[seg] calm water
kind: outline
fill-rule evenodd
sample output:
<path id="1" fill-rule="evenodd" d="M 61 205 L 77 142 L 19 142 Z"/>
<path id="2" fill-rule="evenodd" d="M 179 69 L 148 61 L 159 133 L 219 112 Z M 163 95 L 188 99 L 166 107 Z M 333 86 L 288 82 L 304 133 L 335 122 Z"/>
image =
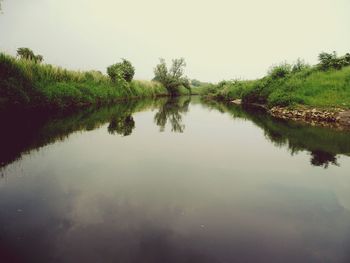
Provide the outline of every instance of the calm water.
<path id="1" fill-rule="evenodd" d="M 288 262 L 350 262 L 350 133 L 318 128 L 272 119 L 261 112 L 240 109 L 231 105 L 203 102 L 195 97 L 175 100 L 140 101 L 53 117 L 43 114 L 22 113 L 1 116 L 0 145 L 0 262 L 147 262 Z"/>

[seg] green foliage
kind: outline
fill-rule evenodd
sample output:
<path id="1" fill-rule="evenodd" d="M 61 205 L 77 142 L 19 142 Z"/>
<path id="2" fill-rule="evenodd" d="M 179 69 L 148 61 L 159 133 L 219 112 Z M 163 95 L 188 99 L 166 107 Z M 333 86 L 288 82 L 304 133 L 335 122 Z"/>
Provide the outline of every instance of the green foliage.
<path id="1" fill-rule="evenodd" d="M 135 70 L 130 61 L 123 59 L 122 62 L 112 65 L 107 68 L 107 73 L 113 82 L 121 82 L 124 80 L 127 82 L 131 82 L 134 76 L 135 72 Z"/>
<path id="2" fill-rule="evenodd" d="M 19 59 L 0 53 L 0 104 L 4 106 L 38 107 L 53 108 L 64 108 L 101 103 L 108 103 L 122 98 L 141 97 L 154 97 L 160 95 L 166 95 L 167 91 L 162 85 L 156 82 L 146 81 L 133 81 L 128 83 L 124 80 L 124 86 L 120 89 L 120 82 L 112 82 L 109 77 L 104 75 L 100 72 L 96 71 L 83 72 L 71 71 L 50 65 L 44 64 L 39 64 L 32 60 L 23 59 Z"/>
<path id="3" fill-rule="evenodd" d="M 191 85 L 195 87 L 199 87 L 202 86 L 202 82 L 198 81 L 200 80 L 192 79 L 191 81 Z"/>
<path id="4" fill-rule="evenodd" d="M 305 61 L 299 58 L 298 58 L 296 62 L 293 64 L 292 69 L 292 73 L 295 73 L 303 71 L 311 67 L 309 65 L 305 63 Z"/>
<path id="5" fill-rule="evenodd" d="M 283 78 L 289 75 L 292 71 L 292 67 L 290 64 L 286 63 L 282 63 L 279 65 L 271 67 L 268 73 L 268 77 L 269 75 L 272 79 L 276 79 Z"/>
<path id="6" fill-rule="evenodd" d="M 21 59 L 31 60 L 35 62 L 36 63 L 41 63 L 43 60 L 43 56 L 41 55 L 35 55 L 33 51 L 31 49 L 27 48 L 18 48 L 17 51 L 17 56 Z"/>
<path id="7" fill-rule="evenodd" d="M 165 86 L 165 87 L 172 96 L 176 96 L 180 94 L 180 87 L 184 87 L 191 92 L 190 82 L 187 77 L 184 76 L 184 68 L 186 65 L 184 58 L 178 59 L 172 59 L 172 65 L 170 69 L 168 69 L 166 63 L 164 59 L 160 59 L 160 63 L 155 67 L 154 72 L 155 75 L 154 80 L 159 82 Z"/>
<path id="8" fill-rule="evenodd" d="M 292 65 L 285 63 L 272 67 L 269 71 L 267 77 L 252 81 L 243 81 L 239 80 L 231 81 L 223 81 L 216 85 L 202 89 L 202 95 L 213 97 L 217 99 L 224 100 L 242 99 L 243 103 L 253 103 L 262 104 L 270 106 L 292 106 L 300 104 L 309 106 L 326 107 L 337 107 L 350 108 L 350 66 L 350 53 L 338 58 L 335 53 L 329 54 L 321 52 L 320 57 L 321 64 L 313 67 L 308 65 L 303 61 L 299 59 Z"/>
<path id="9" fill-rule="evenodd" d="M 329 53 L 323 52 L 319 54 L 319 68 L 324 71 L 332 69 L 339 70 L 344 67 L 346 66 L 350 66 L 350 55 L 348 52 L 345 56 L 341 57 L 338 57 L 336 53 L 337 52 Z"/>

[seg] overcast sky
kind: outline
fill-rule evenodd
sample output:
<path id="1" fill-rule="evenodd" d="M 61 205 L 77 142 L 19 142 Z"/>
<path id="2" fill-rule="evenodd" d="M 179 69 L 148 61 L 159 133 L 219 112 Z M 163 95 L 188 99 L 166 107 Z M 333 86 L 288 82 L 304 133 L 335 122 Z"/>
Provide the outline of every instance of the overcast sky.
<path id="1" fill-rule="evenodd" d="M 336 50 L 340 55 L 350 51 L 350 0 L 171 0 L 3 0 L 0 18 L 0 50 L 14 55 L 17 47 L 29 47 L 44 56 L 45 62 L 69 68 L 82 70 L 97 69 L 105 72 L 106 67 L 122 58 L 128 58 L 136 68 L 136 79 L 152 79 L 153 69 L 161 56 L 167 59 L 185 57 L 187 64 L 186 72 L 189 77 L 205 81 L 219 81 L 223 79 L 241 78 L 246 79 L 261 77 L 271 65 L 287 60 L 291 63 L 300 57 L 311 63 L 316 63 L 318 52 Z"/>

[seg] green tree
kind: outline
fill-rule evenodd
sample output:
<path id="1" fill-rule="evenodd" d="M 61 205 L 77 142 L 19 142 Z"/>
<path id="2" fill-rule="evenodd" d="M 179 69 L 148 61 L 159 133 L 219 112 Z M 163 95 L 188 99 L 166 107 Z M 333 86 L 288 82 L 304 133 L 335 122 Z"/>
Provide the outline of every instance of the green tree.
<path id="1" fill-rule="evenodd" d="M 17 56 L 21 59 L 31 60 L 35 62 L 36 63 L 41 63 L 43 60 L 43 56 L 41 55 L 35 55 L 33 51 L 32 50 L 28 48 L 24 48 L 22 47 L 17 49 Z"/>
<path id="2" fill-rule="evenodd" d="M 320 69 L 325 71 L 326 70 L 334 69 L 339 70 L 346 66 L 349 66 L 350 64 L 350 55 L 348 52 L 345 56 L 339 57 L 338 57 L 336 52 L 334 51 L 333 53 L 329 53 L 323 52 L 319 54 L 319 65 L 318 65 Z"/>
<path id="3" fill-rule="evenodd" d="M 179 95 L 179 88 L 184 87 L 191 92 L 191 88 L 189 79 L 184 76 L 184 68 L 186 65 L 184 58 L 177 59 L 173 59 L 171 68 L 168 70 L 165 60 L 161 58 L 160 63 L 155 67 L 154 72 L 155 75 L 154 80 L 159 82 L 165 86 L 171 96 L 175 96 Z"/>
<path id="4" fill-rule="evenodd" d="M 125 59 L 122 59 L 122 62 L 118 63 L 112 65 L 107 68 L 107 73 L 111 79 L 111 80 L 115 82 L 121 79 L 121 78 L 128 82 L 131 82 L 133 78 L 135 73 L 135 69 L 132 65 L 131 62 Z"/>

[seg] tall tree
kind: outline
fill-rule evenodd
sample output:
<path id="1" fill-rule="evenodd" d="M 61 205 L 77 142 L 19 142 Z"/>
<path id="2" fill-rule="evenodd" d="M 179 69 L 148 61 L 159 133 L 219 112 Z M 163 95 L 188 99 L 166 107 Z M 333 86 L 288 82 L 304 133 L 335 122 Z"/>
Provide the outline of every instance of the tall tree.
<path id="1" fill-rule="evenodd" d="M 167 90 L 171 96 L 175 96 L 179 95 L 179 91 L 180 87 L 184 87 L 191 92 L 190 82 L 188 78 L 184 76 L 184 69 L 186 65 L 184 58 L 174 59 L 172 61 L 172 65 L 168 70 L 165 60 L 161 58 L 160 63 L 155 67 L 154 72 L 155 76 L 154 79 L 164 85 Z"/>

